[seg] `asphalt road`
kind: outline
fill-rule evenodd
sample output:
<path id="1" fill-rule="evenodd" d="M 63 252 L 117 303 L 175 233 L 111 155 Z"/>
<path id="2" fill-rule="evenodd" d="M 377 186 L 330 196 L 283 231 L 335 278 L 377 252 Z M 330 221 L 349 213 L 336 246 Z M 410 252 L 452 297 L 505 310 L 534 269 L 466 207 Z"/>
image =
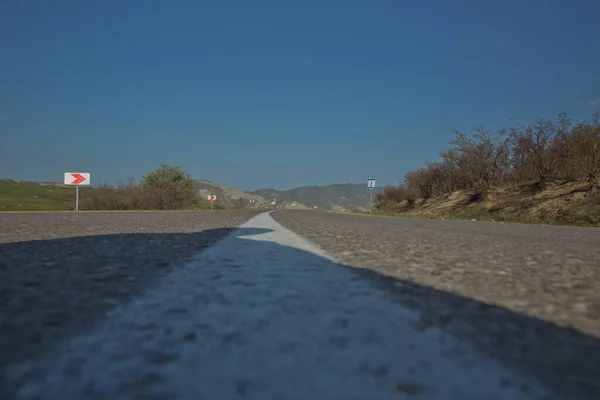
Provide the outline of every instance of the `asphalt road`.
<path id="1" fill-rule="evenodd" d="M 600 230 L 594 229 L 395 219 L 306 211 L 280 211 L 267 215 L 248 210 L 227 212 L 36 213 L 0 214 L 0 398 L 31 399 L 203 399 L 372 399 L 599 399 L 600 391 Z"/>
<path id="2" fill-rule="evenodd" d="M 52 348 L 58 341 L 86 329 L 109 309 L 138 295 L 178 266 L 190 260 L 199 252 L 215 243 L 259 212 L 247 211 L 190 212 L 48 212 L 0 213 L 0 352 L 0 368 L 9 364 Z"/>
<path id="3" fill-rule="evenodd" d="M 341 264 L 365 269 L 365 274 L 380 282 L 404 305 L 421 313 L 423 327 L 436 326 L 463 340 L 476 344 L 478 348 L 493 357 L 553 384 L 567 398 L 600 398 L 600 267 L 600 229 L 567 227 L 374 217 L 312 211 L 281 211 L 273 214 L 275 220 L 326 250 Z"/>
<path id="4" fill-rule="evenodd" d="M 391 217 L 373 217 L 313 211 L 283 211 L 272 214 L 274 219 L 333 254 L 337 261 L 352 266 L 365 267 L 377 272 L 498 305 L 565 326 L 571 326 L 596 337 L 600 337 L 600 229 L 454 221 L 407 219 Z"/>

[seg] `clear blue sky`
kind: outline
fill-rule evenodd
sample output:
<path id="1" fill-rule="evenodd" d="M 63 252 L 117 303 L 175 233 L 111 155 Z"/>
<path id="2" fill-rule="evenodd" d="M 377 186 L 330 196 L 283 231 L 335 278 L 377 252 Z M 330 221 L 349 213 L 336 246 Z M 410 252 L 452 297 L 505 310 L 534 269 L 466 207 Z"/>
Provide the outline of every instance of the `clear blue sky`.
<path id="1" fill-rule="evenodd" d="M 600 108 L 600 0 L 459 0 L 455 1 L 345 0 L 125 1 L 8 1 L 0 2 L 0 176 L 26 180 L 61 180 L 64 171 L 91 172 L 94 183 L 139 176 L 163 163 L 182 165 L 196 178 L 234 185 L 246 190 L 267 187 L 285 189 L 304 185 L 361 182 L 374 175 L 381 183 L 396 183 L 406 171 L 435 160 L 450 136 L 449 128 L 468 130 L 476 124 L 492 128 L 533 122 L 537 117 L 549 118 L 564 110 L 576 119 L 584 119 Z"/>

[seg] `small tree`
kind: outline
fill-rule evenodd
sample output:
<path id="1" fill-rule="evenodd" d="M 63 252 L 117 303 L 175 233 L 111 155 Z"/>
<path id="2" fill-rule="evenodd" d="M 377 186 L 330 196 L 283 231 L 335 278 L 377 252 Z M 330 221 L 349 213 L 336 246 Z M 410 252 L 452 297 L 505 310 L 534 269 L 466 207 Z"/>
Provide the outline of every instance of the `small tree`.
<path id="1" fill-rule="evenodd" d="M 561 152 L 560 139 L 570 129 L 571 121 L 565 113 L 560 113 L 556 121 L 539 119 L 537 122 L 522 129 L 516 129 L 512 131 L 513 153 L 516 159 L 520 159 L 524 162 L 524 166 L 532 166 L 538 178 L 538 188 L 543 189 L 550 178 L 555 177 L 560 164 Z"/>
<path id="2" fill-rule="evenodd" d="M 589 192 L 593 191 L 599 187 L 600 163 L 600 111 L 593 115 L 592 121 L 585 121 L 576 125 L 569 136 L 565 139 L 565 144 L 567 156 L 567 164 L 578 176 L 585 177 L 589 185 Z"/>
<path id="3" fill-rule="evenodd" d="M 421 168 L 414 171 L 410 171 L 405 174 L 405 179 L 407 190 L 410 196 L 416 198 L 423 198 L 425 201 L 435 195 L 435 184 L 433 172 L 430 168 Z"/>
<path id="4" fill-rule="evenodd" d="M 446 161 L 457 167 L 460 176 L 469 189 L 486 189 L 505 182 L 509 168 L 509 154 L 508 141 L 505 128 L 500 128 L 495 134 L 481 127 L 476 127 L 474 133 L 469 136 L 455 129 L 451 130 L 456 137 L 449 143 L 453 147 L 442 154 Z"/>
<path id="5" fill-rule="evenodd" d="M 148 192 L 148 197 L 153 204 L 149 208 L 168 210 L 186 209 L 192 206 L 197 198 L 194 182 L 191 176 L 179 166 L 170 166 L 162 163 L 159 168 L 143 176 L 141 180 L 141 184 Z"/>

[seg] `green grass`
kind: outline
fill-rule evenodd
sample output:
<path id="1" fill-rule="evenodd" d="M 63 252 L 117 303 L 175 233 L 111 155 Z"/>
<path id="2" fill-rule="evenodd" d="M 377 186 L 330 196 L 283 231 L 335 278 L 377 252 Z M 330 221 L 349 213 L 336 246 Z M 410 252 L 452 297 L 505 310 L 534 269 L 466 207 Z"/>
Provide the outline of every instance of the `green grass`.
<path id="1" fill-rule="evenodd" d="M 10 181 L 0 181 L 0 211 L 67 211 L 74 210 L 75 204 L 75 187 L 70 187 L 47 185 L 43 185 L 35 183 L 21 183 Z M 88 187 L 80 187 L 80 208 L 87 194 L 94 190 L 101 190 Z M 207 201 L 202 201 L 191 209 L 196 210 L 210 210 L 212 205 Z M 216 203 L 213 206 L 213 210 L 231 210 L 236 208 L 229 206 Z"/>
<path id="2" fill-rule="evenodd" d="M 2 181 L 0 184 L 0 211 L 66 211 L 74 209 L 75 197 L 75 188 L 49 185 L 42 185 L 34 183 L 20 183 L 8 181 Z M 86 189 L 84 189 L 79 191 L 81 196 Z"/>

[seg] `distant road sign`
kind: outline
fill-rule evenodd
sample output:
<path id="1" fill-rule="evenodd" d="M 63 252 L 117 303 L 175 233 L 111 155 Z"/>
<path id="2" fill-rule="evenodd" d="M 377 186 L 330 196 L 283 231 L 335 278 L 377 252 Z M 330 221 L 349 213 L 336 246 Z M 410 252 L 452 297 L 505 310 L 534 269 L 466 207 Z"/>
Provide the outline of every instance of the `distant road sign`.
<path id="1" fill-rule="evenodd" d="M 207 198 L 209 201 L 213 201 L 216 200 L 216 196 L 214 195 L 208 195 Z"/>
<path id="2" fill-rule="evenodd" d="M 90 173 L 72 173 L 68 172 L 64 174 L 64 184 L 69 185 L 90 185 Z"/>
<path id="3" fill-rule="evenodd" d="M 376 190 L 376 182 L 375 178 L 369 178 L 368 181 L 368 190 L 370 193 L 369 203 L 369 207 L 370 215 L 372 212 L 372 198 L 373 194 L 372 192 Z"/>
<path id="4" fill-rule="evenodd" d="M 375 178 L 369 178 L 368 181 L 368 190 L 371 191 L 375 191 L 376 189 L 376 182 Z"/>
<path id="5" fill-rule="evenodd" d="M 271 205 L 276 205 L 276 203 L 277 202 L 273 201 L 272 200 Z"/>
<path id="6" fill-rule="evenodd" d="M 82 173 L 66 172 L 64 175 L 64 185 L 72 185 L 76 186 L 76 194 L 75 207 L 75 211 L 79 211 L 79 186 L 86 186 L 90 185 L 90 173 Z"/>
<path id="7" fill-rule="evenodd" d="M 255 203 L 255 199 L 251 199 L 250 198 L 249 203 L 253 204 L 251 203 Z"/>

